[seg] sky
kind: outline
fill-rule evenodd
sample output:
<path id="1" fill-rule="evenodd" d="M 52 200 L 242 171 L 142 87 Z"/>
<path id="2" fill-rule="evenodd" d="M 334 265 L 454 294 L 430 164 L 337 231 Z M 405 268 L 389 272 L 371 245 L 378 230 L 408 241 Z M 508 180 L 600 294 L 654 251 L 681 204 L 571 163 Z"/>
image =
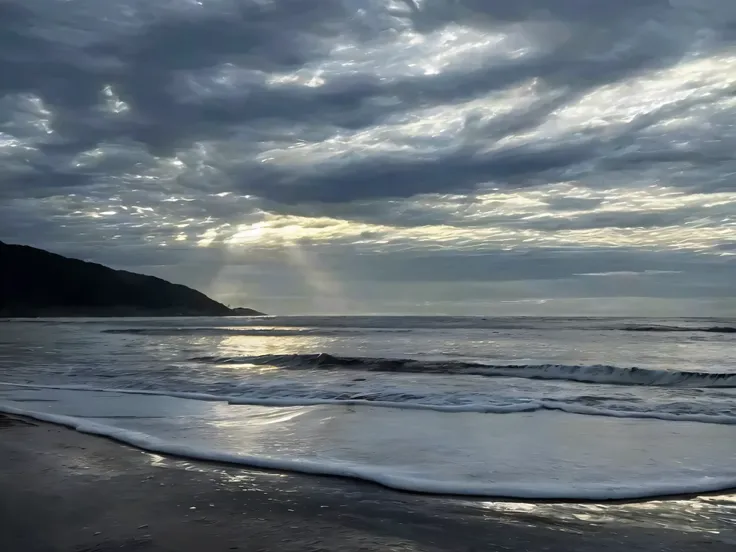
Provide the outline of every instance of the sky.
<path id="1" fill-rule="evenodd" d="M 736 3 L 732 0 L 77 0 L 0 0 L 0 240 L 27 244 L 192 286 L 223 302 L 279 314 L 414 313 L 460 315 L 579 315 L 736 316 Z"/>

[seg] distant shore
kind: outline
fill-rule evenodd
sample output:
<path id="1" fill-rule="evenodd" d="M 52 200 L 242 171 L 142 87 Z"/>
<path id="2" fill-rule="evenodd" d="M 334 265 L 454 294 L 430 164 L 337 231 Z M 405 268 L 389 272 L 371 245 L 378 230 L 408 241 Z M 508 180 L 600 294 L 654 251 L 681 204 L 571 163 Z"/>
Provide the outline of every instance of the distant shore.
<path id="1" fill-rule="evenodd" d="M 153 276 L 115 269 L 96 263 L 68 257 L 25 245 L 9 244 L 0 241 L 0 258 L 3 269 L 0 290 L 0 318 L 78 317 L 151 317 L 188 316 L 263 316 L 262 312 L 242 307 L 232 308 L 209 297 L 200 291 Z"/>
<path id="2" fill-rule="evenodd" d="M 267 316 L 267 314 L 251 309 L 233 309 L 229 312 L 221 312 L 217 313 L 176 309 L 157 310 L 123 307 L 117 308 L 92 309 L 80 308 L 52 308 L 0 310 L 0 318 L 5 319 L 63 318 L 105 318 L 128 317 L 144 317 L 148 318 L 163 317 L 223 317 L 240 316 L 244 317 L 255 316 Z"/>
<path id="3" fill-rule="evenodd" d="M 302 552 L 411 550 L 427 552 L 497 550 L 509 551 L 554 550 L 597 552 L 666 550 L 670 552 L 732 552 L 736 530 L 726 525 L 720 533 L 685 531 L 675 524 L 657 522 L 646 528 L 639 525 L 643 516 L 656 516 L 656 509 L 634 512 L 634 517 L 616 517 L 604 523 L 537 513 L 531 504 L 512 513 L 491 505 L 502 503 L 460 500 L 400 493 L 358 481 L 261 471 L 167 458 L 57 426 L 0 414 L 0 517 L 3 521 L 0 542 L 2 552 L 93 551 L 225 551 L 229 550 Z"/>

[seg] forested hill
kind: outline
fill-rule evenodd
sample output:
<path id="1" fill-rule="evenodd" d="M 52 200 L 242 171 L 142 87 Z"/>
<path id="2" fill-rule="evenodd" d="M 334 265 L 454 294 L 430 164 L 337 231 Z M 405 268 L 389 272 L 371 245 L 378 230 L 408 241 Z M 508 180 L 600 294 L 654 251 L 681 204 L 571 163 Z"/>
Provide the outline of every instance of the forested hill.
<path id="1" fill-rule="evenodd" d="M 263 314 L 249 309 L 241 309 L 237 312 L 197 291 L 183 285 L 174 284 L 159 278 L 110 268 L 99 264 L 66 257 L 28 246 L 7 244 L 0 241 L 0 316 L 11 317 L 44 316 L 201 316 L 256 315 Z"/>

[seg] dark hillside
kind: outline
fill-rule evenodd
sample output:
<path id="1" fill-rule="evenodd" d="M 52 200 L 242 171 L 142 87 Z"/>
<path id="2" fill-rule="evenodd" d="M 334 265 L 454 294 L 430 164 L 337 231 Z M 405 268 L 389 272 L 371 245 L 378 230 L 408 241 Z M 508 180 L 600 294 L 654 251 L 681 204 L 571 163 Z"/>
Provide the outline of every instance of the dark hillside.
<path id="1" fill-rule="evenodd" d="M 214 316 L 235 314 L 231 309 L 193 289 L 158 278 L 110 268 L 99 264 L 73 259 L 28 246 L 0 243 L 0 316 L 175 316 L 179 315 L 192 316 L 199 315 Z"/>

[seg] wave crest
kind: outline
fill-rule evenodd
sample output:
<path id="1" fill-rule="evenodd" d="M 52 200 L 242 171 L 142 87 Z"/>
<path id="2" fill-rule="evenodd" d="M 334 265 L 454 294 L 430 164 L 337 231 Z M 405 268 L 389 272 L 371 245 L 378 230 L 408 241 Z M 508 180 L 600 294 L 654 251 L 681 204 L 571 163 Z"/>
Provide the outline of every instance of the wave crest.
<path id="1" fill-rule="evenodd" d="M 657 325 L 631 325 L 620 328 L 622 331 L 637 332 L 693 332 L 716 333 L 736 333 L 736 327 L 724 326 L 700 327 L 673 326 Z"/>
<path id="2" fill-rule="evenodd" d="M 515 377 L 531 379 L 563 380 L 587 383 L 628 385 L 696 387 L 703 388 L 736 388 L 736 373 L 725 373 L 665 370 L 633 367 L 620 367 L 608 365 L 569 365 L 553 364 L 531 365 L 497 365 L 451 361 L 423 361 L 411 359 L 400 359 L 365 357 L 345 357 L 319 353 L 314 354 L 270 355 L 234 357 L 219 357 L 215 356 L 193 357 L 191 361 L 221 364 L 243 364 L 270 365 L 285 369 L 351 369 L 378 372 L 478 375 L 488 377 Z"/>

